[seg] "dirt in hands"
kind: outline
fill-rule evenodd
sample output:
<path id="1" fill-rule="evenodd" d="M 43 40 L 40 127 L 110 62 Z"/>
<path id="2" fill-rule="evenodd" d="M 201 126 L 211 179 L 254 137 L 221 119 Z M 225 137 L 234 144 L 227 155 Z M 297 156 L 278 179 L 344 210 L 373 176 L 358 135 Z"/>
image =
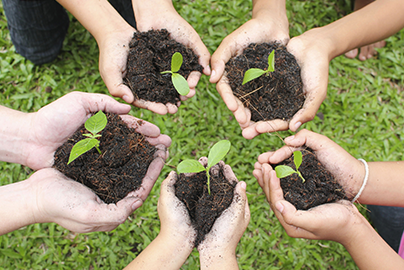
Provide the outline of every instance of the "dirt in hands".
<path id="1" fill-rule="evenodd" d="M 232 184 L 224 177 L 222 165 L 220 168 L 218 175 L 210 177 L 210 185 L 211 193 L 209 194 L 207 186 L 207 179 L 206 172 L 202 172 L 194 174 L 191 176 L 185 176 L 185 174 L 180 174 L 175 185 L 175 194 L 185 205 L 188 210 L 193 225 L 197 232 L 197 237 L 195 241 L 195 248 L 204 240 L 205 235 L 209 233 L 216 219 L 220 216 L 223 211 L 229 207 L 233 199 L 235 184 Z"/>
<path id="2" fill-rule="evenodd" d="M 129 45 L 129 51 L 126 74 L 124 78 L 124 82 L 132 91 L 136 100 L 141 99 L 165 104 L 170 103 L 176 105 L 180 100 L 180 96 L 173 86 L 171 79 L 171 74 L 161 74 L 162 71 L 171 71 L 171 61 L 172 55 L 176 52 L 182 53 L 183 59 L 183 63 L 178 73 L 187 78 L 192 71 L 202 72 L 203 68 L 198 62 L 198 56 L 189 48 L 171 38 L 170 33 L 164 29 L 162 30 L 152 30 L 145 32 L 135 32 L 133 37 Z"/>
<path id="3" fill-rule="evenodd" d="M 273 43 L 251 44 L 245 49 L 241 55 L 231 59 L 226 65 L 226 75 L 233 93 L 251 112 L 251 120 L 255 122 L 260 121 L 279 119 L 287 121 L 291 119 L 299 109 L 301 109 L 305 100 L 300 72 L 300 68 L 294 56 L 287 51 L 285 46 L 274 42 Z M 275 71 L 259 77 L 243 85 L 242 84 L 244 75 L 247 70 L 251 68 L 259 68 L 265 70 L 268 68 L 268 56 L 275 49 Z"/>
<path id="4" fill-rule="evenodd" d="M 91 189 L 106 203 L 115 203 L 122 199 L 130 192 L 139 188 L 151 162 L 153 161 L 156 148 L 147 141 L 144 135 L 136 132 L 134 128 L 129 128 L 125 122 L 117 114 L 106 113 L 108 121 L 106 128 L 99 133 L 103 136 L 99 138 L 101 154 L 94 148 L 79 157 L 67 166 L 67 164 L 71 150 L 74 144 L 87 137 L 81 135 L 89 132 L 83 126 L 79 129 L 61 146 L 56 150 L 54 158 L 55 160 L 54 167 L 70 178 L 85 185 Z M 137 121 L 140 126 L 142 121 Z"/>
<path id="5" fill-rule="evenodd" d="M 347 199 L 346 195 L 342 187 L 335 179 L 331 173 L 320 163 L 311 149 L 301 150 L 303 156 L 303 160 L 299 170 L 306 181 L 303 184 L 303 180 L 295 173 L 287 177 L 280 179 L 282 189 L 284 194 L 284 198 L 300 210 L 306 210 L 322 204 L 334 202 L 343 199 Z M 293 161 L 293 156 L 278 165 L 286 165 L 291 167 L 295 170 L 296 168 Z"/>

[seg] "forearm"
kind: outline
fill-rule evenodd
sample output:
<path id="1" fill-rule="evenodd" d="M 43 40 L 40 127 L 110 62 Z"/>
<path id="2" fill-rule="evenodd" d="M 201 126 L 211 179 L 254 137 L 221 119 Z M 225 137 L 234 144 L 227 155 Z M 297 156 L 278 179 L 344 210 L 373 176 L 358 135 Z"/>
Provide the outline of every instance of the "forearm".
<path id="1" fill-rule="evenodd" d="M 103 37 L 110 33 L 123 31 L 133 31 L 134 30 L 120 15 L 110 3 L 106 0 L 56 0 L 62 5 L 94 36 L 98 43 L 102 42 Z"/>
<path id="2" fill-rule="evenodd" d="M 3 186 L 0 187 L 0 215 L 1 219 L 0 228 L 0 235 L 2 235 L 20 228 L 31 224 L 35 223 L 35 216 L 32 208 L 35 204 L 31 202 L 33 202 L 32 197 L 31 188 L 28 180 L 19 182 Z"/>
<path id="3" fill-rule="evenodd" d="M 29 114 L 18 111 L 2 106 L 0 106 L 0 160 L 5 162 L 16 163 L 26 165 L 25 162 L 26 158 L 24 149 L 28 148 L 29 131 L 30 127 Z"/>
<path id="4" fill-rule="evenodd" d="M 394 34 L 404 27 L 404 1 L 398 0 L 378 0 L 357 11 L 350 14 L 326 26 L 317 29 L 319 32 L 318 38 L 323 39 L 327 39 L 330 46 L 329 51 L 330 59 L 331 59 L 352 49 L 360 47 L 381 40 Z"/>
<path id="5" fill-rule="evenodd" d="M 124 270 L 135 269 L 146 269 L 150 270 L 157 269 L 155 270 L 166 269 L 168 270 L 173 269 L 180 269 L 192 251 L 191 243 L 180 243 L 174 240 L 167 239 L 160 234 L 131 262 Z"/>
<path id="6" fill-rule="evenodd" d="M 359 199 L 359 202 L 365 204 L 369 204 L 393 206 L 397 206 L 404 207 L 404 161 L 399 161 L 395 162 L 368 162 L 369 172 L 368 181 Z"/>
<path id="7" fill-rule="evenodd" d="M 342 243 L 350 254 L 354 260 L 359 269 L 369 270 L 376 269 L 374 270 L 383 269 L 404 269 L 404 261 L 380 236 L 365 219 L 362 215 L 361 217 L 362 221 L 353 224 L 351 228 L 353 233 L 351 236 L 347 237 L 348 241 Z"/>

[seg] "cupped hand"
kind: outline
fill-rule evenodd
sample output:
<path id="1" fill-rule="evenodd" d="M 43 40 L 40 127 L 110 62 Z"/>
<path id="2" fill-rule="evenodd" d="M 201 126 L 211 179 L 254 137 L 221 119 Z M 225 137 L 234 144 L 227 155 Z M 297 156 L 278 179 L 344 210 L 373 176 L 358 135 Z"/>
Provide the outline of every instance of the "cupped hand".
<path id="1" fill-rule="evenodd" d="M 305 101 L 302 108 L 295 114 L 289 122 L 278 120 L 267 122 L 261 121 L 246 127 L 243 131 L 243 137 L 250 139 L 258 135 L 264 133 L 290 129 L 292 131 L 297 131 L 301 125 L 309 121 L 313 120 L 321 104 L 326 97 L 327 93 L 328 77 L 329 63 L 331 60 L 329 57 L 329 46 L 324 39 L 321 38 L 321 32 L 317 29 L 312 29 L 299 36 L 292 38 L 287 45 L 287 49 L 296 59 L 301 69 L 301 76 L 303 84 L 303 92 L 305 96 Z"/>
<path id="2" fill-rule="evenodd" d="M 239 183 L 230 166 L 223 163 L 221 160 L 220 163 L 212 167 L 211 172 L 213 176 L 219 173 L 219 166 L 223 168 L 225 178 L 231 183 L 237 183 L 236 188 L 235 186 L 233 201 L 227 209 L 223 211 L 219 218 L 215 222 L 210 232 L 206 235 L 204 240 L 198 245 L 198 251 L 205 257 L 215 256 L 221 253 L 234 254 L 238 243 L 248 225 L 250 218 L 250 212 L 246 192 L 246 182 L 240 182 Z"/>
<path id="3" fill-rule="evenodd" d="M 54 153 L 78 128 L 82 126 L 89 117 L 94 113 L 100 110 L 118 114 L 127 114 L 130 110 L 130 106 L 125 104 L 121 104 L 109 96 L 100 94 L 93 94 L 78 92 L 72 92 L 42 108 L 37 112 L 28 114 L 30 124 L 28 128 L 28 145 L 24 151 L 26 151 L 26 160 L 23 164 L 35 170 L 51 167 L 54 161 Z M 171 142 L 170 138 L 164 135 L 160 135 L 160 129 L 152 124 L 142 121 L 145 123 L 138 127 L 137 131 L 146 135 L 151 143 L 161 148 L 161 145 L 169 146 Z M 132 125 L 136 124 L 139 120 L 131 116 L 125 116 L 124 119 Z M 162 154 L 158 151 L 159 156 L 167 156 Z"/>
<path id="4" fill-rule="evenodd" d="M 284 141 L 286 145 L 274 152 L 269 152 L 261 154 L 258 158 L 258 162 L 255 165 L 255 169 L 253 173 L 262 187 L 264 182 L 263 181 L 261 167 L 265 164 L 277 164 L 291 156 L 293 151 L 305 148 L 311 148 L 314 152 L 317 158 L 321 163 L 335 178 L 342 186 L 344 189 L 348 198 L 351 199 L 357 194 L 363 181 L 365 174 L 365 169 L 363 163 L 350 155 L 350 154 L 337 144 L 325 136 L 303 129 L 294 135 L 286 138 Z"/>
<path id="5" fill-rule="evenodd" d="M 241 54 L 246 47 L 252 43 L 262 43 L 266 42 L 277 41 L 285 45 L 289 41 L 288 27 L 287 23 L 281 24 L 275 17 L 261 15 L 248 21 L 224 39 L 212 56 L 211 60 L 212 72 L 210 79 L 210 83 L 217 83 L 216 88 L 225 103 L 229 109 L 234 115 L 240 126 L 243 130 L 248 128 L 255 123 L 251 121 L 251 114 L 248 108 L 245 108 L 242 102 L 234 96 L 225 73 L 225 65 L 230 59 Z M 251 136 L 243 131 L 243 136 L 247 138 L 251 138 Z M 280 123 L 274 122 L 274 127 Z"/>
<path id="6" fill-rule="evenodd" d="M 162 183 L 160 191 L 160 195 L 157 208 L 161 224 L 160 235 L 169 241 L 181 243 L 182 246 L 190 248 L 192 251 L 197 234 L 191 223 L 191 219 L 185 204 L 176 197 L 174 185 L 178 179 L 178 175 L 173 170 Z"/>
<path id="7" fill-rule="evenodd" d="M 82 233 L 98 231 L 108 231 L 112 230 L 124 222 L 130 214 L 143 203 L 140 199 L 132 196 L 128 196 L 121 200 L 116 204 L 104 204 L 95 193 L 85 186 L 68 178 L 55 169 L 47 168 L 35 172 L 28 180 L 31 186 L 32 192 L 35 201 L 32 203 L 35 223 L 54 222 L 71 231 Z"/>
<path id="8" fill-rule="evenodd" d="M 206 75 L 210 75 L 210 66 L 209 68 L 210 53 L 193 27 L 179 15 L 170 1 L 158 0 L 149 2 L 139 1 L 134 1 L 134 9 L 138 31 L 142 31 L 165 29 L 170 33 L 170 37 L 187 47 L 192 49 L 199 58 L 199 64 L 204 68 L 202 72 Z M 158 110 L 153 110 L 159 114 L 174 113 L 178 110 L 178 104 L 158 104 L 141 100 L 138 105 L 145 107 L 152 111 L 151 106 L 158 106 Z M 187 79 L 190 88 L 190 92 L 185 96 L 181 96 L 181 100 L 185 100 L 195 95 L 195 88 L 201 76 L 200 72 L 195 71 L 190 73 Z"/>
<path id="9" fill-rule="evenodd" d="M 345 244 L 353 238 L 355 233 L 355 227 L 360 223 L 365 222 L 364 218 L 350 201 L 342 200 L 336 203 L 324 204 L 310 209 L 306 211 L 298 210 L 291 204 L 284 199 L 279 178 L 277 178 L 276 173 L 269 164 L 263 164 L 262 169 L 262 185 L 260 184 L 264 191 L 270 204 L 271 208 L 289 236 L 299 238 L 336 241 L 340 243 Z"/>

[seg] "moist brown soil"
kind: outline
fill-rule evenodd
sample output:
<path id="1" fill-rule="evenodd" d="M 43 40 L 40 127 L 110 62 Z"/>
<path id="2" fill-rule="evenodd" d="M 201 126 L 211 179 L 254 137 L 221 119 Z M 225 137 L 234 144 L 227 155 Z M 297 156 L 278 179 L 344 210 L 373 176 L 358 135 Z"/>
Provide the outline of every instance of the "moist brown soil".
<path id="1" fill-rule="evenodd" d="M 136 100 L 141 99 L 165 104 L 170 103 L 176 105 L 180 100 L 180 96 L 173 86 L 171 79 L 171 74 L 161 74 L 161 72 L 171 70 L 171 61 L 172 55 L 176 52 L 180 52 L 183 57 L 183 63 L 178 73 L 187 78 L 192 71 L 197 71 L 202 72 L 203 68 L 198 62 L 198 58 L 191 49 L 169 37 L 170 33 L 164 29 L 162 30 L 152 30 L 145 32 L 135 32 L 133 37 L 129 45 L 129 54 L 127 62 L 127 71 L 123 81 L 132 91 Z"/>
<path id="2" fill-rule="evenodd" d="M 306 210 L 322 204 L 334 202 L 343 199 L 347 199 L 346 195 L 340 184 L 336 181 L 331 173 L 320 163 L 311 149 L 301 150 L 303 156 L 303 160 L 299 169 L 306 181 L 303 183 L 302 179 L 297 174 L 293 174 L 287 177 L 281 179 L 281 187 L 283 191 L 285 200 L 289 201 L 292 204 L 299 210 Z M 278 165 L 287 165 L 291 167 L 295 170 L 296 168 L 293 162 L 293 156 Z"/>
<path id="3" fill-rule="evenodd" d="M 305 98 L 303 91 L 303 86 L 300 74 L 300 68 L 296 61 L 295 57 L 287 51 L 285 46 L 272 42 L 274 43 L 251 44 L 243 51 L 243 54 L 231 59 L 226 65 L 226 76 L 235 96 L 251 111 L 251 120 L 255 122 L 260 121 L 279 119 L 287 121 L 291 119 L 294 115 L 303 105 Z M 267 75 L 263 75 L 243 85 L 242 84 L 244 73 L 251 68 L 259 68 L 265 70 L 268 68 L 268 56 L 275 49 L 275 71 L 271 72 Z"/>
<path id="4" fill-rule="evenodd" d="M 54 157 L 55 161 L 54 167 L 70 178 L 85 185 L 90 188 L 106 203 L 115 203 L 122 199 L 130 192 L 135 190 L 140 186 L 150 164 L 153 161 L 156 148 L 148 142 L 142 134 L 136 132 L 133 128 L 129 128 L 125 122 L 123 122 L 119 116 L 115 114 L 106 113 L 108 121 L 106 128 L 100 132 L 101 136 L 99 149 L 100 148 L 102 155 L 94 148 L 79 157 L 67 166 L 67 164 L 71 150 L 74 144 L 86 137 L 81 134 L 89 132 L 84 127 L 84 125 L 80 128 L 61 146 L 57 150 Z M 141 125 L 142 121 L 137 123 Z"/>
<path id="5" fill-rule="evenodd" d="M 204 239 L 206 234 L 209 233 L 216 219 L 220 216 L 223 211 L 229 207 L 233 199 L 235 184 L 230 184 L 223 174 L 223 167 L 220 167 L 219 175 L 215 176 L 211 174 L 210 181 L 211 194 L 209 194 L 207 186 L 207 180 L 206 173 L 202 172 L 189 176 L 185 176 L 185 174 L 180 174 L 175 186 L 175 195 L 185 204 L 191 218 L 192 225 L 193 225 L 197 232 L 197 237 L 194 244 L 196 248 Z"/>

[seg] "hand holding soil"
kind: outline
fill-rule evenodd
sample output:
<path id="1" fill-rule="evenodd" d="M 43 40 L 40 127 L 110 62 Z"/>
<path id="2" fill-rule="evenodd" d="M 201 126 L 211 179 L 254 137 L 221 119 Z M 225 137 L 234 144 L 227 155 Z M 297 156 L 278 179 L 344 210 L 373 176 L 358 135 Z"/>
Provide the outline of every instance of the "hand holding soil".
<path id="1" fill-rule="evenodd" d="M 236 248 L 241 238 L 249 223 L 250 217 L 250 212 L 246 192 L 246 186 L 245 182 L 238 182 L 234 174 L 229 166 L 225 164 L 224 174 L 229 181 L 232 179 L 238 183 L 235 187 L 233 200 L 231 204 L 216 220 L 210 232 L 206 235 L 204 240 L 199 244 L 198 249 L 200 256 L 201 267 L 210 265 L 215 265 L 215 267 L 222 265 L 224 269 L 237 269 L 237 262 L 235 254 Z"/>
<path id="2" fill-rule="evenodd" d="M 362 184 L 365 174 L 365 170 L 362 162 L 353 157 L 340 146 L 325 136 L 303 129 L 294 135 L 284 139 L 286 145 L 274 152 L 270 152 L 264 153 L 259 156 L 255 167 L 254 174 L 257 178 L 261 187 L 263 184 L 262 177 L 263 173 L 259 171 L 262 164 L 278 164 L 290 157 L 293 151 L 308 148 L 312 149 L 319 162 L 332 174 L 335 179 L 343 188 L 348 199 L 352 199 L 358 192 Z"/>
<path id="3" fill-rule="evenodd" d="M 283 199 L 284 194 L 280 185 L 280 181 L 275 172 L 268 164 L 264 164 L 263 168 L 264 172 L 263 185 L 263 189 L 267 195 L 271 208 L 289 236 L 297 238 L 301 238 L 321 240 L 329 240 L 336 241 L 342 244 L 346 244 L 354 239 L 357 230 L 353 229 L 360 224 L 367 224 L 366 220 L 359 212 L 355 205 L 348 201 L 342 200 L 336 203 L 323 204 L 310 209 L 309 211 L 298 210 L 290 203 Z"/>
<path id="4" fill-rule="evenodd" d="M 94 112 L 101 110 L 118 114 L 127 114 L 130 110 L 130 106 L 118 102 L 109 96 L 100 94 L 93 94 L 78 92 L 72 92 L 62 97 L 39 110 L 38 112 L 27 114 L 29 122 L 25 126 L 29 128 L 27 138 L 29 145 L 25 147 L 25 154 L 26 160 L 23 164 L 35 170 L 46 168 L 50 168 L 54 162 L 54 154 L 57 148 L 61 146 L 92 114 Z"/>
<path id="5" fill-rule="evenodd" d="M 305 98 L 303 91 L 303 86 L 300 75 L 300 68 L 293 55 L 289 53 L 283 45 L 275 42 L 258 44 L 252 43 L 244 50 L 242 54 L 229 60 L 225 68 L 226 74 L 223 80 L 228 83 L 224 90 L 227 94 L 232 93 L 236 99 L 237 106 L 230 108 L 233 112 L 243 131 L 243 136 L 249 140 L 260 134 L 256 129 L 257 123 L 265 124 L 267 130 L 271 132 L 282 130 L 287 130 L 289 126 L 288 122 L 303 105 Z M 244 77 L 247 71 L 252 68 L 267 71 L 265 75 L 260 76 L 244 84 Z M 268 56 L 274 52 L 274 63 L 273 68 L 269 69 Z M 221 83 L 219 87 L 224 86 Z"/>
<path id="6" fill-rule="evenodd" d="M 127 115 L 122 118 L 115 114 L 107 113 L 107 126 L 99 133 L 99 150 L 92 149 L 79 156 L 72 163 L 67 164 L 68 157 L 73 146 L 78 142 L 82 140 L 86 131 L 85 127 L 79 128 L 62 146 L 58 148 L 55 154 L 55 168 L 62 172 L 67 176 L 89 187 L 106 203 L 116 203 L 128 196 L 134 196 L 138 198 L 143 202 L 146 199 L 159 175 L 168 155 L 167 148 L 171 143 L 171 139 L 165 135 L 161 135 L 159 129 L 154 125 Z M 145 132 L 153 137 L 146 136 L 139 132 Z"/>
<path id="7" fill-rule="evenodd" d="M 190 251 L 186 256 L 187 258 L 193 249 L 197 233 L 195 229 L 192 225 L 188 211 L 184 204 L 179 200 L 175 194 L 175 184 L 178 180 L 178 174 L 173 170 L 162 183 L 160 190 L 160 195 L 157 208 L 161 225 L 159 236 L 164 237 L 168 243 L 169 242 L 179 243 L 179 248 Z"/>
<path id="8" fill-rule="evenodd" d="M 111 231 L 124 222 L 131 213 L 143 203 L 139 198 L 129 196 L 115 204 L 106 204 L 99 199 L 89 188 L 79 183 L 68 178 L 58 171 L 51 168 L 46 168 L 36 172 L 27 180 L 30 184 L 30 193 L 35 196 L 28 196 L 28 206 L 35 206 L 33 210 L 35 220 L 31 223 L 37 223 L 54 222 L 71 231 L 80 233 L 84 233 L 98 231 Z"/>

